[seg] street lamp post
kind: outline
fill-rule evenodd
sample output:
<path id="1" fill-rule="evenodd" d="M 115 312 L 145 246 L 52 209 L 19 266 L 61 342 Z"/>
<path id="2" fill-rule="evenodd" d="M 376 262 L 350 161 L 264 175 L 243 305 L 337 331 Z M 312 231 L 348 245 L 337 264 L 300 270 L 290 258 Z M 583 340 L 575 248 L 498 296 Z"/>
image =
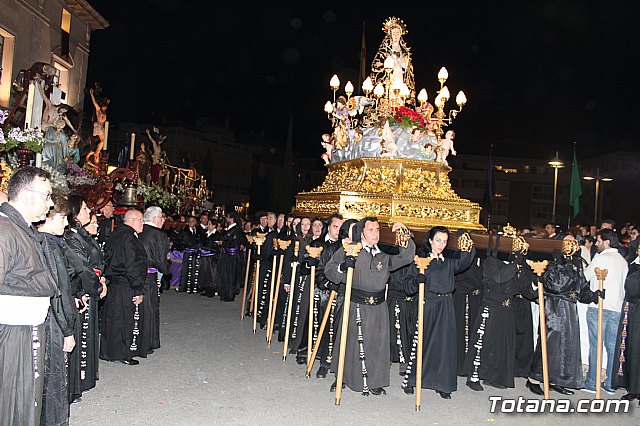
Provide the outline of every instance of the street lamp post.
<path id="1" fill-rule="evenodd" d="M 598 207 L 600 182 L 609 182 L 614 179 L 609 178 L 600 176 L 599 168 L 596 168 L 596 173 L 595 177 L 593 176 L 584 176 L 583 179 L 588 181 L 595 180 L 595 190 L 594 211 L 594 215 L 593 224 L 597 227 L 598 211 Z"/>
<path id="2" fill-rule="evenodd" d="M 558 175 L 558 169 L 564 167 L 564 163 L 559 159 L 558 152 L 556 151 L 555 157 L 550 161 L 548 163 L 550 167 L 554 168 L 554 192 L 553 196 L 552 219 L 552 223 L 556 226 L 556 213 L 557 197 Z"/>

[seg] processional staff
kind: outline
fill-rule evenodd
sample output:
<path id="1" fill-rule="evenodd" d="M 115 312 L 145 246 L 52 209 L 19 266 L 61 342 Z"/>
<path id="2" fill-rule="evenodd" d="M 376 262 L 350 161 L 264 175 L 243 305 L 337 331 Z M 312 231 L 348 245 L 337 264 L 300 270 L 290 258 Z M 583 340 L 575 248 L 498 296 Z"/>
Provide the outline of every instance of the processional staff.
<path id="1" fill-rule="evenodd" d="M 604 282 L 608 274 L 608 269 L 603 269 L 596 267 L 594 271 L 599 284 L 600 293 L 598 295 L 598 322 L 597 345 L 596 376 L 596 399 L 600 399 L 601 387 L 602 352 L 603 352 L 602 344 L 603 336 L 603 301 L 602 294 L 604 291 Z"/>
<path id="2" fill-rule="evenodd" d="M 247 252 L 246 268 L 245 275 L 243 295 L 242 301 L 241 316 L 241 320 L 243 320 L 245 313 L 246 302 L 247 290 L 249 275 L 251 259 L 251 246 L 249 246 Z M 250 235 L 246 237 L 250 245 L 253 241 L 254 237 Z"/>
<path id="3" fill-rule="evenodd" d="M 269 331 L 267 339 L 268 343 L 271 344 L 277 310 L 279 293 L 280 289 L 281 278 L 284 261 L 285 253 L 291 242 L 290 240 L 279 239 L 278 244 L 280 255 L 275 293 L 273 300 L 273 309 L 271 315 L 271 321 L 269 327 Z"/>
<path id="4" fill-rule="evenodd" d="M 274 249 L 270 281 L 269 302 L 267 316 L 266 335 L 265 335 L 267 343 L 270 343 L 270 339 L 269 332 L 271 320 L 271 316 L 273 304 L 273 296 L 277 266 L 278 243 L 278 239 L 274 237 L 273 242 L 273 251 Z"/>
<path id="5" fill-rule="evenodd" d="M 310 273 L 309 296 L 308 321 L 308 331 L 307 354 L 308 354 L 313 345 L 313 317 L 314 305 L 315 283 L 316 266 L 312 264 Z M 310 258 L 314 259 L 318 259 L 319 255 L 323 251 L 323 247 L 316 247 L 306 246 L 306 250 Z M 307 369 L 311 369 L 313 364 L 312 358 L 308 356 Z M 316 341 L 319 342 L 319 335 Z"/>
<path id="6" fill-rule="evenodd" d="M 416 411 L 420 411 L 422 382 L 423 352 L 423 334 L 424 312 L 424 289 L 425 285 L 424 281 L 419 283 L 418 300 L 418 338 L 417 345 L 416 378 L 416 388 L 415 405 Z M 418 269 L 420 274 L 424 274 L 431 261 L 431 257 L 423 258 L 416 255 L 414 261 Z"/>
<path id="7" fill-rule="evenodd" d="M 353 276 L 356 258 L 362 247 L 361 243 L 354 244 L 342 243 L 346 254 L 345 262 L 347 266 L 347 272 L 346 287 L 344 299 L 340 347 L 338 369 L 336 383 L 336 390 L 335 405 L 340 405 L 341 399 L 344 370 L 346 346 L 350 308 L 350 304 Z"/>
<path id="8" fill-rule="evenodd" d="M 296 274 L 298 263 L 297 259 L 299 251 L 299 241 L 295 241 L 294 246 L 294 259 L 296 259 L 292 264 L 292 268 L 290 284 L 290 289 L 288 295 L 287 307 L 286 322 L 284 342 L 283 355 L 283 361 L 286 361 L 287 356 L 288 352 L 289 336 L 290 332 L 290 322 L 294 297 L 295 289 L 297 280 L 296 279 Z"/>
<path id="9" fill-rule="evenodd" d="M 256 260 L 255 271 L 255 277 L 253 289 L 253 333 L 256 334 L 257 324 L 257 318 L 258 288 L 258 282 L 260 273 L 260 260 L 259 258 Z M 261 251 L 261 246 L 265 241 L 265 234 L 257 233 L 253 240 L 257 247 L 257 253 L 260 257 Z"/>
<path id="10" fill-rule="evenodd" d="M 539 323 L 541 347 L 543 374 L 544 399 L 549 399 L 549 371 L 547 346 L 546 323 L 545 309 L 544 288 L 540 278 L 547 268 L 549 262 L 545 260 L 540 262 L 530 261 L 528 262 L 534 272 L 538 277 L 537 284 L 538 290 L 539 316 Z"/>

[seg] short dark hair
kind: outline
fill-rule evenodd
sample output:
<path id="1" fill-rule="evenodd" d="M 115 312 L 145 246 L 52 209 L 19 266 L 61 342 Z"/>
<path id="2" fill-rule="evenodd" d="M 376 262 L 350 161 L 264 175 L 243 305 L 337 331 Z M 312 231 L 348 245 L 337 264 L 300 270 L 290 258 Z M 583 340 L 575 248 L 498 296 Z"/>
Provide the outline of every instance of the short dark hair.
<path id="1" fill-rule="evenodd" d="M 612 228 L 615 229 L 616 222 L 614 220 L 610 219 L 605 219 L 601 221 L 601 225 L 606 223 L 607 224 L 611 225 Z"/>
<path id="2" fill-rule="evenodd" d="M 83 196 L 75 193 L 73 193 L 68 196 L 68 200 L 70 207 L 67 215 L 68 217 L 69 226 L 74 228 L 79 226 L 81 227 L 85 225 L 77 222 L 77 217 L 82 207 L 82 203 L 86 201 Z"/>
<path id="3" fill-rule="evenodd" d="M 342 215 L 338 213 L 334 213 L 328 217 L 325 223 L 327 227 L 331 225 L 332 221 L 335 219 L 343 220 L 343 216 Z M 316 220 L 323 220 L 320 218 L 314 218 L 312 222 Z"/>
<path id="4" fill-rule="evenodd" d="M 610 243 L 610 247 L 613 248 L 618 248 L 619 243 L 617 234 L 611 229 L 605 228 L 607 229 L 602 229 L 596 232 L 596 236 L 600 236 L 601 240 L 604 241 L 609 241 Z"/>
<path id="5" fill-rule="evenodd" d="M 69 201 L 68 195 L 63 192 L 58 188 L 54 188 L 51 195 L 51 199 L 54 205 L 47 215 L 48 218 L 52 218 L 55 214 L 59 214 L 62 216 L 67 216 L 71 210 L 71 204 Z"/>
<path id="6" fill-rule="evenodd" d="M 7 190 L 8 199 L 13 200 L 19 197 L 20 193 L 30 188 L 30 187 L 36 178 L 43 178 L 43 180 L 50 180 L 51 177 L 49 172 L 40 168 L 31 166 L 26 166 L 16 170 L 8 181 Z"/>

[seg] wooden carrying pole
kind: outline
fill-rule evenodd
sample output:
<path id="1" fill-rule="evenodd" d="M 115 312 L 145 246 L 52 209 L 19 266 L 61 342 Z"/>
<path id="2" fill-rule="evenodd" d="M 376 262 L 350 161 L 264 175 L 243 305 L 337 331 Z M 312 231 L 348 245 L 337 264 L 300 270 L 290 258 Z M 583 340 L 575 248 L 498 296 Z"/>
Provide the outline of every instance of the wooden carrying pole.
<path id="1" fill-rule="evenodd" d="M 346 349 L 347 336 L 349 319 L 351 294 L 354 269 L 350 267 L 347 271 L 346 286 L 343 308 L 339 358 L 338 368 L 336 382 L 336 388 L 335 405 L 340 405 L 341 399 Z M 352 257 L 356 258 L 362 247 L 362 243 L 353 244 L 343 243 L 343 245 L 346 255 Z"/>
<path id="2" fill-rule="evenodd" d="M 269 298 L 269 302 L 267 314 L 267 320 L 265 336 L 267 342 L 270 342 L 269 329 L 270 331 L 271 316 L 273 305 L 273 296 L 275 284 L 275 280 L 277 271 L 277 259 L 278 243 L 278 239 L 274 237 L 273 242 L 273 248 L 275 252 L 273 255 L 273 259 L 271 273 L 270 285 Z"/>
<path id="3" fill-rule="evenodd" d="M 544 396 L 545 400 L 549 400 L 549 375 L 548 356 L 547 345 L 546 324 L 544 290 L 543 284 L 540 279 L 540 278 L 548 266 L 548 261 L 546 260 L 539 262 L 530 261 L 529 264 L 538 278 L 538 292 L 539 314 L 539 324 L 542 359 L 543 371 L 543 382 Z"/>
<path id="4" fill-rule="evenodd" d="M 256 334 L 257 324 L 258 299 L 258 295 L 260 270 L 260 259 L 257 259 L 255 266 L 255 276 L 253 292 L 253 333 Z M 264 235 L 266 234 L 257 234 L 253 241 L 257 247 L 257 254 L 260 255 L 261 253 L 261 245 L 265 242 Z"/>
<path id="5" fill-rule="evenodd" d="M 241 314 L 241 320 L 243 320 L 245 316 L 246 300 L 249 275 L 251 260 L 251 247 L 249 247 L 247 251 L 247 257 L 245 275 L 243 295 L 242 301 Z M 247 236 L 247 240 L 248 240 L 250 244 L 253 240 L 253 236 Z"/>
<path id="6" fill-rule="evenodd" d="M 296 275 L 298 263 L 299 241 L 294 242 L 294 261 L 292 265 L 292 268 L 290 284 L 290 290 L 288 294 L 287 310 L 286 317 L 286 323 L 284 340 L 283 357 L 283 361 L 286 361 L 288 350 L 289 339 L 292 308 L 297 280 Z"/>
<path id="7" fill-rule="evenodd" d="M 424 283 L 419 283 L 418 300 L 418 334 L 417 349 L 416 372 L 415 403 L 415 407 L 416 411 L 420 411 L 421 405 L 422 374 L 423 360 L 423 346 L 424 300 Z M 426 258 L 422 258 L 416 255 L 414 261 L 421 275 L 424 274 L 431 261 L 430 257 Z"/>
<path id="8" fill-rule="evenodd" d="M 315 279 L 316 267 L 311 265 L 311 267 L 308 292 L 309 291 L 308 323 L 307 356 L 307 368 L 312 369 L 311 357 L 308 355 L 313 345 L 313 314 L 314 306 L 315 284 Z M 309 257 L 317 259 L 323 250 L 323 247 L 317 247 L 305 246 Z"/>
<path id="9" fill-rule="evenodd" d="M 331 311 L 331 307 L 336 296 L 337 292 L 332 290 L 327 303 L 327 307 L 323 316 L 323 317 L 312 353 L 308 361 L 306 372 L 306 378 L 309 379 L 311 374 L 311 372 L 324 332 Z"/>
<path id="10" fill-rule="evenodd" d="M 271 321 L 269 327 L 269 331 L 267 339 L 268 343 L 271 344 L 277 310 L 281 279 L 283 266 L 284 262 L 285 252 L 291 242 L 290 240 L 279 240 L 278 244 L 280 251 L 280 257 L 278 269 L 278 273 L 277 277 L 276 284 L 273 306 L 273 311 L 271 317 Z"/>
<path id="11" fill-rule="evenodd" d="M 597 345 L 596 376 L 596 399 L 600 399 L 601 389 L 602 351 L 603 352 L 602 344 L 603 338 L 603 300 L 599 295 L 598 300 L 598 322 Z M 608 269 L 602 269 L 596 267 L 594 271 L 599 284 L 599 289 L 602 293 L 604 289 L 604 282 L 608 274 Z"/>

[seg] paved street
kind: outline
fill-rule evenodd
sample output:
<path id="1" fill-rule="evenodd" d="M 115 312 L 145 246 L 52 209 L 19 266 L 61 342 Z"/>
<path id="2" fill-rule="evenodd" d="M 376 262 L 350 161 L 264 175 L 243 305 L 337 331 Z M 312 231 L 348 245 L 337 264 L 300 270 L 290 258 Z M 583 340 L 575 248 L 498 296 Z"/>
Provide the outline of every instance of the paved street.
<path id="1" fill-rule="evenodd" d="M 579 422 L 583 425 L 610 424 L 636 424 L 640 413 L 636 403 L 632 404 L 632 417 L 624 414 L 595 415 L 573 414 L 490 414 L 489 396 L 498 395 L 505 398 L 534 397 L 524 386 L 524 379 L 516 379 L 516 389 L 500 391 L 488 388 L 483 392 L 475 393 L 466 387 L 462 378 L 458 380 L 458 390 L 449 401 L 443 400 L 432 391 L 423 391 L 422 412 L 414 412 L 414 398 L 403 393 L 397 365 L 392 366 L 392 384 L 387 390 L 387 396 L 364 396 L 346 389 L 340 407 L 334 405 L 334 394 L 328 393 L 333 378 L 306 380 L 303 367 L 295 364 L 295 356 L 290 356 L 286 363 L 282 361 L 282 344 L 276 342 L 269 348 L 260 329 L 255 336 L 251 331 L 252 322 L 250 318 L 240 321 L 240 304 L 169 291 L 162 296 L 161 314 L 162 322 L 161 348 L 137 366 L 129 366 L 101 361 L 100 379 L 96 388 L 84 394 L 83 401 L 71 407 L 71 425 L 186 425 L 235 424 L 422 424 L 461 424 L 470 425 L 491 424 L 512 425 L 525 423 L 543 425 Z M 573 400 L 593 396 L 578 391 Z M 624 393 L 618 390 L 617 399 Z"/>

